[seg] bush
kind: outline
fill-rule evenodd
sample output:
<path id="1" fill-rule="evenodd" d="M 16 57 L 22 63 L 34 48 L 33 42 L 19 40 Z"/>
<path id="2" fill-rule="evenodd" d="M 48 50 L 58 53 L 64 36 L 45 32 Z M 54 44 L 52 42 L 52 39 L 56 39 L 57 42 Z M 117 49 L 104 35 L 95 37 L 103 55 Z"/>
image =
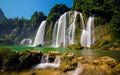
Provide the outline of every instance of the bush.
<path id="1" fill-rule="evenodd" d="M 2 64 L 1 68 L 5 70 L 14 70 L 19 66 L 17 66 L 19 63 L 19 56 L 15 51 L 11 50 L 8 48 L 3 48 L 5 49 L 1 49 L 0 52 L 0 58 L 2 63 L 0 64 Z"/>
<path id="2" fill-rule="evenodd" d="M 18 70 L 19 71 L 20 70 L 32 68 L 30 67 L 36 64 L 39 63 L 42 56 L 42 53 L 39 51 L 40 52 L 36 51 L 29 51 L 27 50 L 23 52 L 17 52 L 12 50 L 8 48 L 3 48 L 5 49 L 0 49 L 0 69 L 5 71 Z"/>

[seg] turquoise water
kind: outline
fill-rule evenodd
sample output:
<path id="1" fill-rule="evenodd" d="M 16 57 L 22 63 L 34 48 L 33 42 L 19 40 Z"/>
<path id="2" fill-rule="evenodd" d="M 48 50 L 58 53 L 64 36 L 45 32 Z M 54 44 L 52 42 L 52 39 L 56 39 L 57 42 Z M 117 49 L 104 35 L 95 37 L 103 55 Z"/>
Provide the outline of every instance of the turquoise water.
<path id="1" fill-rule="evenodd" d="M 46 53 L 50 51 L 59 51 L 61 53 L 66 53 L 64 52 L 71 53 L 75 53 L 76 56 L 84 56 L 82 57 L 93 56 L 95 58 L 102 56 L 108 56 L 116 59 L 120 61 L 120 51 L 113 50 L 109 51 L 111 50 L 69 50 L 65 48 L 59 48 L 45 47 L 37 47 L 23 46 L 0 46 L 0 48 L 12 48 L 10 49 L 18 51 L 31 50 L 39 50 L 43 52 L 44 53 Z"/>

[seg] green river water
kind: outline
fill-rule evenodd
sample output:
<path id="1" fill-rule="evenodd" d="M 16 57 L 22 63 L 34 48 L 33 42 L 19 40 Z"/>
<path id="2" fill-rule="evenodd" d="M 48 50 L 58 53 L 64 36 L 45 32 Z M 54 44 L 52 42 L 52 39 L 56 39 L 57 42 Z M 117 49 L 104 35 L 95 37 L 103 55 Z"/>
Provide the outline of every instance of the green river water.
<path id="1" fill-rule="evenodd" d="M 23 46 L 0 46 L 0 48 L 9 48 L 16 51 L 32 50 L 39 50 L 43 52 L 44 53 L 46 53 L 50 51 L 59 51 L 61 53 L 66 53 L 64 52 L 71 53 L 75 53 L 76 56 L 83 56 L 84 57 L 91 56 L 95 58 L 103 56 L 108 56 L 116 59 L 120 61 L 120 51 L 112 50 L 95 50 L 91 49 L 87 50 L 69 50 L 65 48 L 60 48 L 46 47 L 37 47 Z"/>

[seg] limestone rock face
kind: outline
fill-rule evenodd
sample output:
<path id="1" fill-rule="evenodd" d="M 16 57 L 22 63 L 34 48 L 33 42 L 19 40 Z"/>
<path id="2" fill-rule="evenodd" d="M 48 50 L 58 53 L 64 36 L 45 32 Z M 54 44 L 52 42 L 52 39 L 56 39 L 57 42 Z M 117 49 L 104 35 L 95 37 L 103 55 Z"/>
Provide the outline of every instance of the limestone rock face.
<path id="1" fill-rule="evenodd" d="M 5 17 L 3 12 L 0 8 L 0 20 L 5 19 Z"/>

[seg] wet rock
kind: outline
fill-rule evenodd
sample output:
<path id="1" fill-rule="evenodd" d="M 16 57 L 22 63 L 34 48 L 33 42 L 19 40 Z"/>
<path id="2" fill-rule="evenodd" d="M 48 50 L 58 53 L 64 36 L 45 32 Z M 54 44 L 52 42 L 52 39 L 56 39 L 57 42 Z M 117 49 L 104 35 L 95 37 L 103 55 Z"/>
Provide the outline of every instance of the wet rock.
<path id="1" fill-rule="evenodd" d="M 116 65 L 113 69 L 113 74 L 116 75 L 120 75 L 120 63 Z"/>
<path id="2" fill-rule="evenodd" d="M 60 55 L 60 52 L 58 51 L 49 51 L 49 53 L 48 51 L 49 55 Z"/>
<path id="3" fill-rule="evenodd" d="M 80 61 L 84 59 L 83 57 L 78 57 L 77 60 Z"/>
<path id="4" fill-rule="evenodd" d="M 36 73 L 32 73 L 31 75 L 36 75 Z"/>
<path id="5" fill-rule="evenodd" d="M 75 69 L 75 66 L 71 66 L 68 64 L 64 64 L 66 63 L 62 64 L 61 63 L 60 70 L 62 70 L 64 72 L 70 71 Z"/>
<path id="6" fill-rule="evenodd" d="M 49 61 L 52 62 L 55 60 L 56 56 L 61 55 L 59 51 L 49 51 L 47 55 L 46 53 L 46 56 L 49 55 Z"/>
<path id="7" fill-rule="evenodd" d="M 72 66 L 76 66 L 78 62 L 79 61 L 75 58 L 71 60 L 70 65 Z"/>
<path id="8" fill-rule="evenodd" d="M 107 56 L 103 56 L 105 57 L 101 57 L 97 59 L 93 60 L 93 62 L 92 63 L 96 65 L 103 65 L 104 64 L 110 66 L 108 67 L 113 67 L 118 64 L 117 60 Z"/>
<path id="9" fill-rule="evenodd" d="M 84 67 L 83 71 L 81 75 L 112 75 L 111 69 L 106 65 L 94 66 L 96 65 L 89 64 L 85 64 L 83 65 Z"/>
<path id="10" fill-rule="evenodd" d="M 64 58 L 68 58 L 70 60 L 74 58 L 75 56 L 75 54 L 73 53 L 64 53 L 63 56 Z"/>

